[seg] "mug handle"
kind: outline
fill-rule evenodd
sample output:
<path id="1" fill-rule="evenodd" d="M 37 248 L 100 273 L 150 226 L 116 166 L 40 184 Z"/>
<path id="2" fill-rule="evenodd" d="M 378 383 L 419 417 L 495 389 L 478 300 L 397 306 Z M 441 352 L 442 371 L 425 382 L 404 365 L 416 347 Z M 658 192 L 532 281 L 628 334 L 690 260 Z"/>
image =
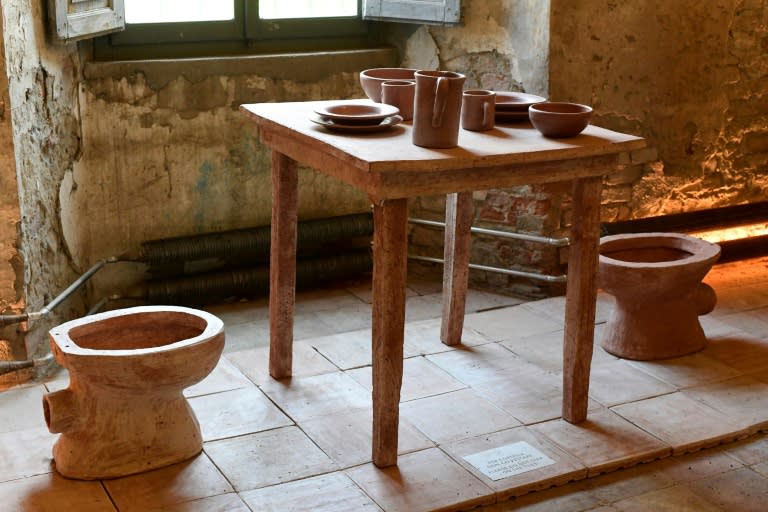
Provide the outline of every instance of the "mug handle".
<path id="1" fill-rule="evenodd" d="M 483 127 L 484 127 L 488 125 L 490 121 L 491 105 L 492 105 L 489 101 L 485 101 L 483 104 L 483 114 L 482 123 Z"/>
<path id="2" fill-rule="evenodd" d="M 443 115 L 447 104 L 447 91 L 449 84 L 448 80 L 444 77 L 438 77 L 435 90 L 435 99 L 433 108 L 432 125 L 433 128 L 437 128 L 441 127 Z"/>

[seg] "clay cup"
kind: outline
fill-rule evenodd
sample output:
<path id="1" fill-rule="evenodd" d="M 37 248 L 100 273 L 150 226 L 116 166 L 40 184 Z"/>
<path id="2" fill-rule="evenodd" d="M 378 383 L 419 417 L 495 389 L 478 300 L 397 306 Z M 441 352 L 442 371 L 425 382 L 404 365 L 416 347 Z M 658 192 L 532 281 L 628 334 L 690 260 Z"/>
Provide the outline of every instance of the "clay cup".
<path id="1" fill-rule="evenodd" d="M 388 104 L 396 107 L 400 110 L 400 114 L 405 121 L 411 120 L 413 116 L 415 92 L 415 81 L 411 80 L 390 80 L 382 83 L 381 90 L 382 103 Z"/>
<path id="2" fill-rule="evenodd" d="M 463 129 L 474 131 L 484 131 L 491 130 L 495 124 L 495 92 L 489 90 L 477 89 L 473 89 L 464 91 L 463 96 L 461 114 L 461 124 Z"/>

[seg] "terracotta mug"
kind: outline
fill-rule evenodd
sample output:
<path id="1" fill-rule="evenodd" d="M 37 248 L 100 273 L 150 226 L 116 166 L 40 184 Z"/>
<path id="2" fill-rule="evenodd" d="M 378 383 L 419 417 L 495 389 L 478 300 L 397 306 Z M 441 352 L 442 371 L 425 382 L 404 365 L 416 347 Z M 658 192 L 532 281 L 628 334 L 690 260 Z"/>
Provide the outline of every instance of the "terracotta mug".
<path id="1" fill-rule="evenodd" d="M 414 106 L 413 129 L 412 142 L 418 146 L 433 148 L 449 148 L 457 146 L 459 128 L 463 86 L 465 79 L 465 75 L 455 72 L 447 71 L 434 71 L 420 70 L 415 73 L 416 84 Z"/>
<path id="2" fill-rule="evenodd" d="M 413 117 L 415 90 L 415 81 L 411 80 L 389 80 L 383 82 L 381 86 L 382 102 L 399 108 L 401 117 L 406 121 L 411 120 Z"/>
<path id="3" fill-rule="evenodd" d="M 464 91 L 461 112 L 461 124 L 463 129 L 474 131 L 482 131 L 491 130 L 495 124 L 495 92 L 489 90 L 475 89 Z"/>

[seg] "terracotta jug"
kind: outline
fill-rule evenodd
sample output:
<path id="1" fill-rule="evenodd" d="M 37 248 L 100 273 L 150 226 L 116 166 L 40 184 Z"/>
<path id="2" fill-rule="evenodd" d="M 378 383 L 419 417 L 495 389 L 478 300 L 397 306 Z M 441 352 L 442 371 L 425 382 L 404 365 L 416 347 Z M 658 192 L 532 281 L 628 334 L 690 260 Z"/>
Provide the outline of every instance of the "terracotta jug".
<path id="1" fill-rule="evenodd" d="M 463 87 L 465 79 L 465 75 L 455 72 L 447 71 L 432 71 L 420 70 L 415 73 L 416 87 L 414 106 L 413 131 L 412 143 L 421 147 L 437 148 L 449 148 L 457 146 L 459 129 Z"/>

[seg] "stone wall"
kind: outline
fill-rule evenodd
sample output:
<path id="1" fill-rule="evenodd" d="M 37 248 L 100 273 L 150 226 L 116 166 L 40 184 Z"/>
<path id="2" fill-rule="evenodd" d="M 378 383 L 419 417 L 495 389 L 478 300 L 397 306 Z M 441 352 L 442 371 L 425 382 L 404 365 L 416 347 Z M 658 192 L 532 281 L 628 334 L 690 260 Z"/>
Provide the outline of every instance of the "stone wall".
<path id="1" fill-rule="evenodd" d="M 22 282 L 23 271 L 18 250 L 18 242 L 19 204 L 11 126 L 11 107 L 5 61 L 5 46 L 3 42 L 3 21 L 0 15 L 0 189 L 2 193 L 0 197 L 0 314 L 14 315 L 23 311 Z M 17 325 L 0 327 L 0 360 L 18 359 L 26 356 L 23 343 L 23 338 Z M 13 380 L 15 376 L 0 377 L 0 383 Z"/>
<path id="2" fill-rule="evenodd" d="M 659 0 L 650 2 L 582 0 L 552 0 L 552 34 L 550 64 L 550 93 L 553 98 L 589 103 L 596 108 L 595 122 L 606 127 L 645 136 L 658 154 L 635 175 L 626 175 L 621 183 L 613 184 L 605 200 L 610 204 L 603 212 L 605 220 L 639 218 L 763 200 L 768 194 L 768 52 L 768 6 L 763 0 L 718 0 L 711 2 L 670 2 Z"/>

